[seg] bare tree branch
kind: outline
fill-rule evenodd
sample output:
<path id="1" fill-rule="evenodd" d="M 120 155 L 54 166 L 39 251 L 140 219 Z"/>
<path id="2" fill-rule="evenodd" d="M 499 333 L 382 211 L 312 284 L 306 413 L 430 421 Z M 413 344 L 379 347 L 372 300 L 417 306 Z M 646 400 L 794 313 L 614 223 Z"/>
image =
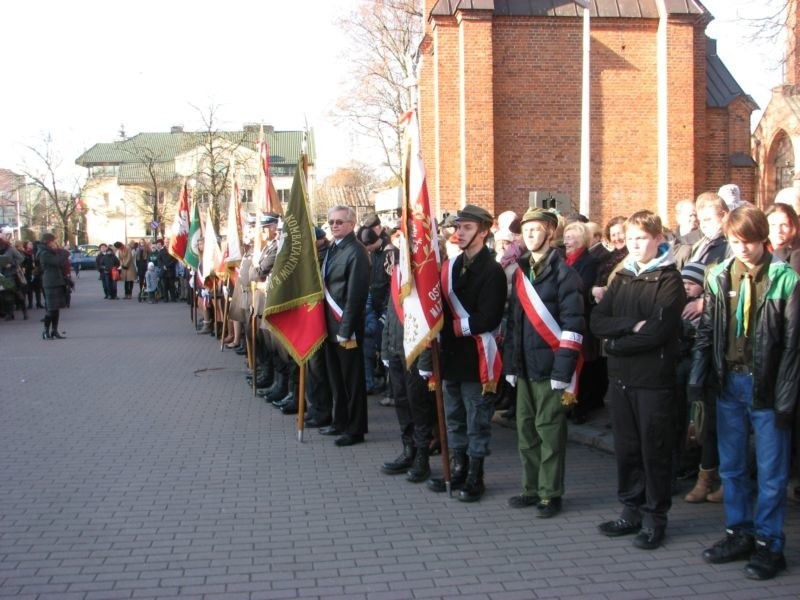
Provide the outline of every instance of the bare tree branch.
<path id="1" fill-rule="evenodd" d="M 64 242 L 69 241 L 75 225 L 74 220 L 78 217 L 77 212 L 76 195 L 81 186 L 80 180 L 76 178 L 72 183 L 71 188 L 56 175 L 62 163 L 62 159 L 55 150 L 52 136 L 48 133 L 44 137 L 40 146 L 25 146 L 36 159 L 36 164 L 32 167 L 25 163 L 21 171 L 44 196 L 44 215 L 45 227 L 49 227 L 50 216 L 55 215 L 60 223 L 59 229 Z"/>
<path id="2" fill-rule="evenodd" d="M 419 44 L 423 35 L 422 7 L 419 0 L 363 0 L 357 10 L 338 21 L 352 43 L 347 59 L 352 63 L 351 84 L 338 102 L 333 117 L 352 124 L 356 132 L 377 142 L 387 164 L 395 176 L 399 178 L 401 159 L 401 134 L 399 122 L 403 114 L 413 107 L 414 100 L 409 84 L 415 80 Z"/>

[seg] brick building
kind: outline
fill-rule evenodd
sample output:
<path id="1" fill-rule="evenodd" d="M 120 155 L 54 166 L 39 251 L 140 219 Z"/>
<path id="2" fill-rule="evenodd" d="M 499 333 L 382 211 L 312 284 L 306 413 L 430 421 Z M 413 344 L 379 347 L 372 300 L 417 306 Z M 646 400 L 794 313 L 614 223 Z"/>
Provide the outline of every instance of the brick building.
<path id="1" fill-rule="evenodd" d="M 758 170 L 757 201 L 762 207 L 771 204 L 782 189 L 782 197 L 788 196 L 787 200 L 800 199 L 800 116 L 800 55 L 797 42 L 800 37 L 800 24 L 797 12 L 797 0 L 788 0 L 786 48 L 783 84 L 773 88 L 770 101 L 763 113 L 754 133 L 754 154 L 759 166 Z M 800 201 L 795 206 L 800 206 Z"/>
<path id="2" fill-rule="evenodd" d="M 712 16 L 698 0 L 425 0 L 426 32 L 419 75 L 419 106 L 423 148 L 432 198 L 438 210 L 453 210 L 467 202 L 484 205 L 495 211 L 524 210 L 533 191 L 566 195 L 574 210 L 581 209 L 597 222 L 646 207 L 668 217 L 676 201 L 735 180 L 745 198 L 754 196 L 755 170 L 750 154 L 750 114 L 757 106 L 741 89 L 716 55 L 715 43 L 704 35 Z M 582 4 L 588 4 L 590 13 L 589 112 L 582 113 L 584 20 Z M 590 142 L 582 163 L 581 142 L 588 130 Z"/>

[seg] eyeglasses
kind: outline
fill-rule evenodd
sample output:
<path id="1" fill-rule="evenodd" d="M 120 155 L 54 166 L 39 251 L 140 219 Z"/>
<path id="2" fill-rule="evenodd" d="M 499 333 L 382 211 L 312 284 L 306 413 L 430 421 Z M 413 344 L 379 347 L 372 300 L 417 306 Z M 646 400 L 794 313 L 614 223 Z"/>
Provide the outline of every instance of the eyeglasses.
<path id="1" fill-rule="evenodd" d="M 340 220 L 342 219 L 338 219 L 334 220 L 329 220 L 328 223 L 331 226 L 340 226 L 346 223 L 350 223 L 350 221 Z"/>

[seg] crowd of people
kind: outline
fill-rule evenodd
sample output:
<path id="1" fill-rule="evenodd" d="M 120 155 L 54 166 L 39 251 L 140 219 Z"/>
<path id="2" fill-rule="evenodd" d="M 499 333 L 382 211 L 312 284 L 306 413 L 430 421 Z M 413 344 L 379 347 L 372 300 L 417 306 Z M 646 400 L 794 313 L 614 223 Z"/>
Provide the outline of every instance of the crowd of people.
<path id="1" fill-rule="evenodd" d="M 0 319 L 7 321 L 15 320 L 18 312 L 25 321 L 32 309 L 44 309 L 42 339 L 63 339 L 63 332 L 59 331 L 60 309 L 69 307 L 79 270 L 73 270 L 72 253 L 68 244 L 62 244 L 50 233 L 43 234 L 40 240 L 13 240 L 13 230 L 7 230 L 0 235 Z M 190 299 L 188 275 L 190 271 L 167 251 L 162 238 L 152 243 L 143 239 L 128 245 L 119 241 L 111 245 L 100 243 L 95 261 L 96 270 L 105 299 L 118 300 L 118 284 L 123 283 L 123 299 L 132 299 L 137 281 L 139 289 L 138 299 L 149 303 L 186 301 Z"/>
<path id="2" fill-rule="evenodd" d="M 633 535 L 633 546 L 649 551 L 662 545 L 678 478 L 696 478 L 684 501 L 723 503 L 726 536 L 702 554 L 710 564 L 746 559 L 745 575 L 767 580 L 786 568 L 784 527 L 793 439 L 800 459 L 800 417 L 796 408 L 800 373 L 800 223 L 794 206 L 777 203 L 763 211 L 740 199 L 735 184 L 676 203 L 674 229 L 669 230 L 657 215 L 646 210 L 610 219 L 603 227 L 581 215 L 536 208 L 494 216 L 483 207 L 468 204 L 439 223 L 443 323 L 436 356 L 429 348 L 406 366 L 403 310 L 390 286 L 399 251 L 392 242 L 394 232 L 373 213 L 359 223 L 352 207 L 336 206 L 328 211 L 327 230 L 316 228 L 316 250 L 324 287 L 327 339 L 307 363 L 305 427 L 316 428 L 340 447 L 364 443 L 368 430 L 368 395 L 386 391 L 396 411 L 401 449 L 399 456 L 380 465 L 381 472 L 425 484 L 434 493 L 454 489 L 460 502 L 478 502 L 486 491 L 485 462 L 491 453 L 492 416 L 500 406 L 515 420 L 521 469 L 520 492 L 507 500 L 512 509 L 534 508 L 537 518 L 553 518 L 563 511 L 568 420 L 581 424 L 594 410 L 607 405 L 614 436 L 620 516 L 599 524 L 599 533 L 611 537 Z M 258 396 L 287 415 L 298 413 L 298 366 L 260 319 L 279 246 L 281 215 L 265 212 L 249 223 L 253 233 L 243 239 L 243 257 L 235 275 L 221 285 L 208 278 L 195 281 L 200 334 L 211 334 L 247 360 L 256 376 L 247 375 Z M 145 240 L 131 245 L 102 246 L 97 265 L 106 298 L 117 298 L 117 281 L 125 282 L 124 298 L 131 298 L 135 281 L 148 301 L 185 299 L 188 275 L 159 240 L 152 249 Z M 47 234 L 38 253 L 47 315 L 44 337 L 58 337 L 58 309 L 65 304 L 65 257 Z M 434 476 L 431 457 L 441 449 L 434 386 L 442 386 L 450 477 Z M 4 245 L 0 250 L 14 265 L 22 263 Z"/>
<path id="3" fill-rule="evenodd" d="M 462 502 L 476 502 L 485 494 L 485 461 L 490 454 L 492 416 L 500 406 L 515 419 L 521 468 L 520 492 L 507 500 L 512 509 L 533 508 L 538 518 L 553 518 L 563 510 L 567 422 L 581 423 L 596 409 L 607 405 L 614 436 L 620 516 L 599 524 L 599 533 L 611 537 L 633 535 L 633 546 L 647 551 L 663 544 L 678 478 L 695 480 L 684 501 L 723 503 L 726 536 L 702 555 L 711 564 L 745 559 L 748 578 L 769 579 L 785 568 L 783 532 L 793 435 L 800 436 L 796 402 L 800 372 L 798 328 L 800 225 L 794 206 L 779 203 L 762 211 L 740 199 L 735 184 L 678 202 L 672 231 L 650 210 L 613 218 L 603 227 L 581 216 L 532 207 L 521 215 L 509 211 L 496 217 L 480 206 L 468 205 L 439 223 L 444 324 L 436 357 L 427 349 L 406 368 L 402 309 L 389 289 L 398 252 L 389 229 L 373 213 L 358 223 L 352 207 L 336 206 L 328 213 L 329 234 L 317 228 L 317 249 L 326 298 L 327 342 L 308 362 L 305 426 L 334 437 L 337 447 L 363 443 L 368 432 L 367 395 L 386 390 L 396 410 L 401 448 L 397 457 L 382 464 L 381 471 L 444 493 L 448 483 Z M 221 321 L 224 293 L 208 304 L 201 333 L 229 332 L 228 345 L 244 356 L 255 340 L 256 394 L 288 415 L 298 409 L 298 367 L 257 318 L 254 329 L 249 315 L 262 313 L 268 279 L 278 251 L 280 216 L 265 213 L 256 229 L 261 236 L 258 257 L 247 244 L 226 325 Z M 430 457 L 438 451 L 437 412 L 431 385 L 434 359 L 439 358 L 449 461 L 449 480 L 434 474 Z"/>

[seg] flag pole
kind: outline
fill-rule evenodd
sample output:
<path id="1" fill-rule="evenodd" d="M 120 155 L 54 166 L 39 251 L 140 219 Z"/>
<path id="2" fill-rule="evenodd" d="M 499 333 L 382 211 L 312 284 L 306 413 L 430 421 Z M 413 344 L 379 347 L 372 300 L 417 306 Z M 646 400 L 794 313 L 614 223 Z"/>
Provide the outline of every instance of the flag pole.
<path id="1" fill-rule="evenodd" d="M 446 489 L 448 496 L 452 496 L 450 464 L 447 437 L 446 421 L 443 400 L 441 381 L 440 356 L 440 350 L 438 338 L 431 341 L 431 350 L 433 369 L 433 375 L 435 383 L 435 393 L 438 421 L 440 443 L 443 466 L 443 476 Z"/>
<path id="2" fill-rule="evenodd" d="M 305 360 L 298 365 L 299 369 L 298 403 L 297 441 L 301 443 L 303 442 L 305 415 L 305 375 L 306 371 L 305 364 Z"/>
<path id="3" fill-rule="evenodd" d="M 257 331 L 257 320 L 255 306 L 256 283 L 254 281 L 250 283 L 251 287 L 251 312 L 250 316 L 251 320 L 251 329 L 250 352 L 252 375 L 252 388 L 253 396 L 257 397 L 257 389 L 256 385 L 257 373 L 256 345 Z"/>
<path id="4" fill-rule="evenodd" d="M 229 312 L 230 294 L 229 290 L 230 276 L 229 272 L 222 283 L 223 297 L 223 322 L 221 330 L 220 343 L 220 352 L 224 351 L 225 340 L 227 332 L 227 328 Z"/>
<path id="5" fill-rule="evenodd" d="M 298 403 L 297 442 L 303 443 L 305 416 L 305 387 L 306 361 L 304 360 L 299 362 L 298 377 L 299 381 L 298 392 Z M 307 189 L 308 177 L 308 158 L 306 148 L 306 142 L 304 138 L 301 159 L 301 166 Z"/>

